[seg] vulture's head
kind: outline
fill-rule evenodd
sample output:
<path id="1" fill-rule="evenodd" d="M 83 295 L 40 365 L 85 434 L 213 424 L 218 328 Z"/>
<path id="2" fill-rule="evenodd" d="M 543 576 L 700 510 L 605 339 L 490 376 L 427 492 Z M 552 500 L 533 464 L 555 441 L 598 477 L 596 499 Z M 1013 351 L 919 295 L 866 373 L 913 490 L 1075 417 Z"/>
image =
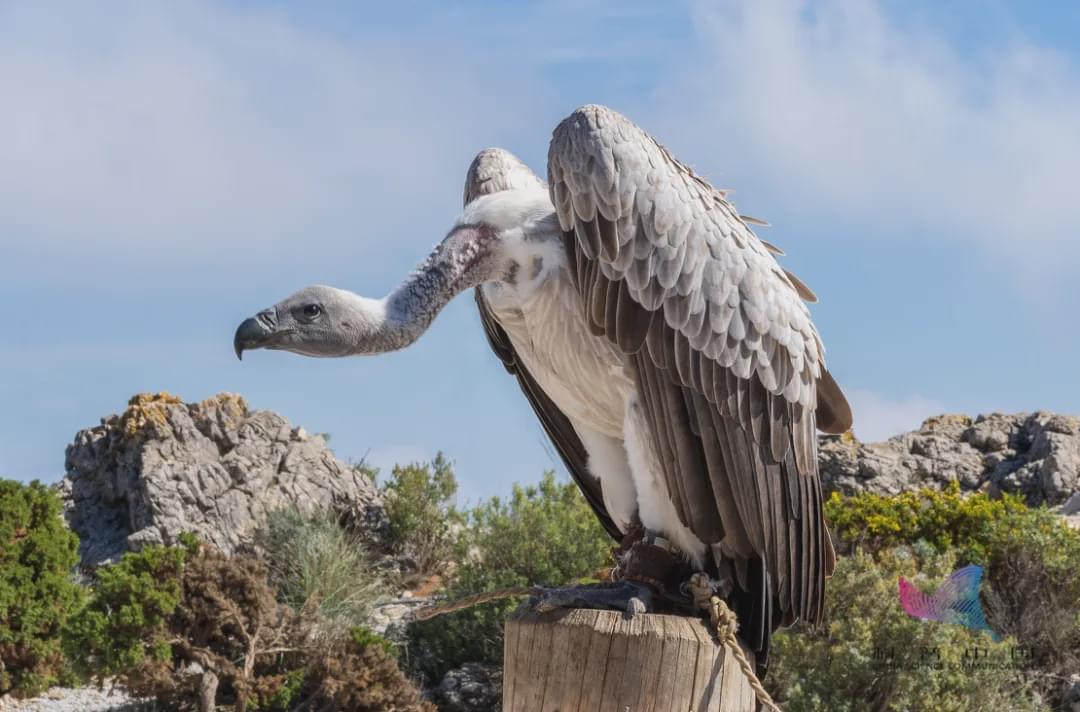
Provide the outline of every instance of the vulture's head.
<path id="1" fill-rule="evenodd" d="M 259 348 L 289 351 L 307 356 L 324 357 L 376 354 L 402 349 L 418 340 L 441 310 L 455 295 L 508 274 L 511 260 L 505 253 L 504 244 L 508 235 L 519 244 L 528 230 L 538 231 L 540 223 L 563 244 L 547 192 L 537 190 L 505 191 L 476 199 L 429 256 L 397 288 L 378 300 L 327 286 L 309 286 L 241 323 L 234 336 L 234 347 L 238 357 L 245 351 Z"/>
<path id="2" fill-rule="evenodd" d="M 380 301 L 367 299 L 341 289 L 317 285 L 300 290 L 272 307 L 261 311 L 241 323 L 234 336 L 234 349 L 240 359 L 244 351 L 258 349 L 284 350 L 307 356 L 320 357 L 338 357 L 357 353 L 364 334 L 370 332 L 381 318 Z"/>

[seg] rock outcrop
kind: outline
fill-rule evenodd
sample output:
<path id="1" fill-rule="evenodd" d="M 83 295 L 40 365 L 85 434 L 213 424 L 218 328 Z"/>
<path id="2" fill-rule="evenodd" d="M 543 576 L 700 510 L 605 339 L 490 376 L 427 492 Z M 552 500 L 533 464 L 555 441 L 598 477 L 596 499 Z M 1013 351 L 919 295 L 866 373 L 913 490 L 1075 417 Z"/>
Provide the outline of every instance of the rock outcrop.
<path id="1" fill-rule="evenodd" d="M 918 430 L 898 435 L 879 443 L 860 443 L 849 434 L 820 438 L 819 465 L 825 490 L 850 494 L 867 491 L 889 495 L 920 486 L 943 486 L 954 480 L 966 491 L 1006 492 L 1021 495 L 1031 505 L 1060 506 L 1080 490 L 1080 418 L 1040 411 L 1030 414 L 999 414 L 981 415 L 974 419 L 963 415 L 942 415 L 927 419 Z"/>
<path id="2" fill-rule="evenodd" d="M 290 506 L 306 509 L 317 506 L 347 509 L 359 528 L 377 538 L 385 535 L 387 521 L 378 490 L 368 478 L 338 460 L 319 436 L 310 436 L 273 411 L 251 411 L 242 397 L 226 393 L 191 405 L 167 394 L 134 396 L 124 414 L 104 418 L 99 426 L 80 431 L 66 453 L 66 476 L 58 487 L 65 501 L 67 521 L 80 538 L 83 565 L 94 565 L 113 559 L 127 550 L 153 543 L 175 544 L 178 535 L 189 530 L 228 554 L 247 542 L 270 510 Z"/>
<path id="3" fill-rule="evenodd" d="M 408 594 L 382 602 L 375 606 L 370 615 L 367 624 L 369 629 L 396 643 L 404 643 L 406 636 L 406 630 L 410 623 L 415 619 L 415 615 L 418 610 L 432 604 L 432 600 L 428 597 L 416 597 Z"/>

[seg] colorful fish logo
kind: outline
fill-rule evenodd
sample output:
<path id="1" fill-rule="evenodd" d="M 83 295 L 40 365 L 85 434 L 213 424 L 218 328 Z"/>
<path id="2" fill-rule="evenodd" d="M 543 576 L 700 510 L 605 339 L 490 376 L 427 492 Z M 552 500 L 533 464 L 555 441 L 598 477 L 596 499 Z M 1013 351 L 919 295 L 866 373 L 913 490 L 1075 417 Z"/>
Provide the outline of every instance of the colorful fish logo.
<path id="1" fill-rule="evenodd" d="M 955 571 L 931 596 L 921 591 L 903 577 L 899 577 L 899 594 L 901 605 L 908 614 L 919 619 L 932 620 L 963 625 L 976 630 L 986 630 L 996 641 L 1000 638 L 988 625 L 981 607 L 979 596 L 979 589 L 983 571 L 980 565 L 969 565 Z"/>

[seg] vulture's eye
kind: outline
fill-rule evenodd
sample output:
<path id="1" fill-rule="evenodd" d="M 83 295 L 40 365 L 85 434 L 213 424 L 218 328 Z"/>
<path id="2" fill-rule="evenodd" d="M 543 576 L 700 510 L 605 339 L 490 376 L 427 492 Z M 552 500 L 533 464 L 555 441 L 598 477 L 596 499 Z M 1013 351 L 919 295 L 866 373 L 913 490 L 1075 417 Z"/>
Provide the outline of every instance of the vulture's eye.
<path id="1" fill-rule="evenodd" d="M 323 312 L 320 306 L 316 304 L 310 304 L 303 307 L 303 312 L 304 316 L 310 319 L 315 319 Z"/>

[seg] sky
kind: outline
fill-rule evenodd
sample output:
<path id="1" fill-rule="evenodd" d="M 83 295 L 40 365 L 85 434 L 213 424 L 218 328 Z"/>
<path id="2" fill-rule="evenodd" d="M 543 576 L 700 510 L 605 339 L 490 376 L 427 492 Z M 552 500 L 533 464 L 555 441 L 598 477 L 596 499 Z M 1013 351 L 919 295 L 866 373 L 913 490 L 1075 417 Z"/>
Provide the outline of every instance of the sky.
<path id="1" fill-rule="evenodd" d="M 512 482 L 532 482 L 558 461 L 515 384 L 488 350 L 470 294 L 453 301 L 419 342 L 401 353 L 326 361 L 262 351 L 236 361 L 230 339 L 239 321 L 307 284 L 324 283 L 379 297 L 392 289 L 448 231 L 459 211 L 466 166 L 480 148 L 502 145 L 543 173 L 550 131 L 581 103 L 605 103 L 629 116 L 732 197 L 741 211 L 770 220 L 758 233 L 788 252 L 780 261 L 819 294 L 812 311 L 827 348 L 828 364 L 852 402 L 860 440 L 884 439 L 938 412 L 1080 411 L 1080 335 L 1076 315 L 1080 289 L 1080 5 L 1073 3 L 760 0 L 756 2 L 252 2 L 0 2 L 0 398 L 0 477 L 54 481 L 64 475 L 64 450 L 77 431 L 122 410 L 132 393 L 165 390 L 193 401 L 230 390 L 312 432 L 327 432 L 339 457 L 383 467 L 444 453 L 456 463 L 463 501 L 508 492 Z"/>

